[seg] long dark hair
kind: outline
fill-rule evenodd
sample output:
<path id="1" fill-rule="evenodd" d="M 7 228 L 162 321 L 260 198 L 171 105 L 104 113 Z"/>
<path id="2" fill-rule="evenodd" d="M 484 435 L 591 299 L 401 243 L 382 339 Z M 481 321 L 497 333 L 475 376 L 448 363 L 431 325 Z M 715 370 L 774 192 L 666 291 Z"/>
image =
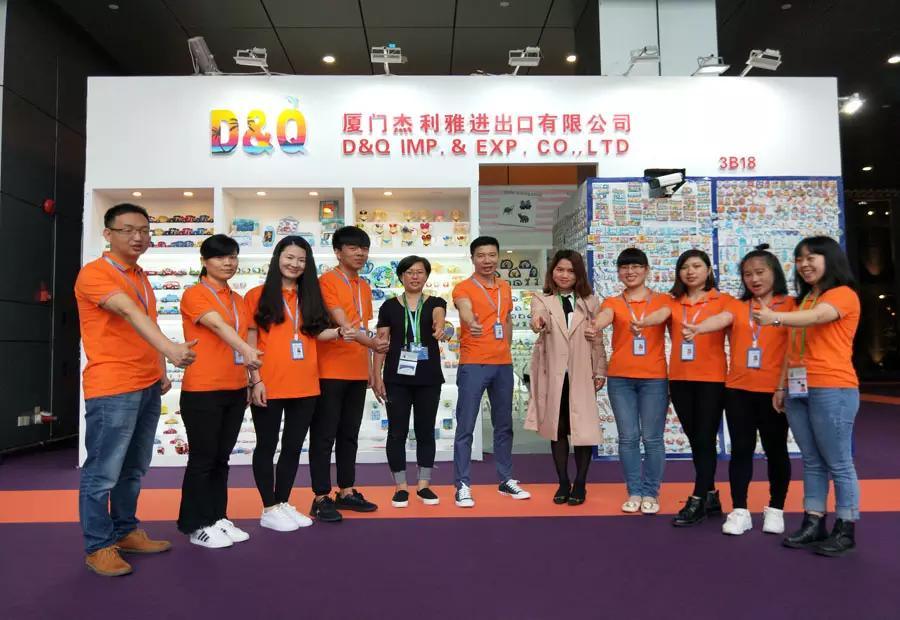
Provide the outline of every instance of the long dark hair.
<path id="1" fill-rule="evenodd" d="M 709 269 L 709 272 L 703 290 L 708 291 L 716 287 L 716 283 L 712 268 L 711 261 L 708 255 L 705 251 L 697 249 L 691 249 L 682 253 L 677 260 L 675 270 L 675 280 L 670 292 L 673 297 L 677 299 L 681 297 L 687 293 L 687 287 L 682 281 L 680 277 L 680 270 L 688 259 L 696 257 L 701 259 Z"/>
<path id="2" fill-rule="evenodd" d="M 592 290 L 588 278 L 583 258 L 577 251 L 565 249 L 557 251 L 553 257 L 546 273 L 543 294 L 555 294 L 558 288 L 553 279 L 553 271 L 557 265 L 562 260 L 569 260 L 572 264 L 576 279 L 574 286 L 574 291 L 579 298 L 586 298 L 592 294 Z"/>
<path id="3" fill-rule="evenodd" d="M 779 260 L 774 254 L 768 251 L 769 244 L 761 244 L 756 246 L 754 250 L 745 255 L 740 262 L 738 271 L 741 275 L 741 281 L 740 298 L 743 302 L 753 299 L 752 293 L 748 290 L 744 281 L 743 272 L 745 265 L 750 259 L 761 258 L 766 262 L 766 266 L 773 272 L 774 279 L 773 286 L 773 295 L 788 295 L 786 278 L 783 269 Z"/>
<path id="4" fill-rule="evenodd" d="M 239 245 L 235 240 L 228 236 L 223 234 L 216 234 L 207 238 L 201 243 L 200 250 L 200 254 L 203 259 L 208 259 L 239 254 L 240 249 Z M 207 268 L 203 266 L 200 273 L 200 277 L 207 276 Z"/>
<path id="5" fill-rule="evenodd" d="M 275 246 L 262 292 L 254 318 L 260 328 L 268 331 L 272 324 L 284 323 L 285 315 L 282 291 L 282 275 L 279 264 L 281 255 L 288 246 L 296 246 L 304 250 L 306 257 L 305 268 L 298 280 L 298 295 L 302 320 L 301 332 L 309 336 L 316 336 L 332 325 L 324 305 L 317 277 L 317 269 L 312 249 L 309 244 L 303 237 L 292 235 L 281 239 Z"/>
<path id="6" fill-rule="evenodd" d="M 802 249 L 806 248 L 809 253 L 823 256 L 825 261 L 825 271 L 818 284 L 819 294 L 840 286 L 848 286 L 856 290 L 857 284 L 851 270 L 848 259 L 837 241 L 827 236 L 814 236 L 805 238 L 799 242 L 794 251 L 795 260 L 799 257 Z M 803 279 L 795 266 L 794 273 L 794 280 L 797 293 L 797 301 L 799 302 L 811 292 L 812 286 Z"/>

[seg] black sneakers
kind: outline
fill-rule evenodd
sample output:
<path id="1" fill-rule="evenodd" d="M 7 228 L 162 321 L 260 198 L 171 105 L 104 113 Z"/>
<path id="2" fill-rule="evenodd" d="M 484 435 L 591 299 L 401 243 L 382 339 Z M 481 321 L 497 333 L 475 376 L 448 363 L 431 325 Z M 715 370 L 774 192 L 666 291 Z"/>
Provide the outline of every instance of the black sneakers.
<path id="1" fill-rule="evenodd" d="M 328 495 L 319 500 L 314 499 L 310 509 L 310 515 L 312 518 L 325 523 L 334 523 L 342 521 L 343 517 L 336 509 L 334 501 Z"/>
<path id="2" fill-rule="evenodd" d="M 396 508 L 404 508 L 408 506 L 409 502 L 409 495 L 408 491 L 404 490 L 399 490 L 394 493 L 391 502 L 392 506 Z"/>
<path id="3" fill-rule="evenodd" d="M 438 497 L 429 487 L 425 487 L 425 488 L 418 490 L 417 493 L 418 498 L 426 505 L 437 505 L 441 502 Z"/>
<path id="4" fill-rule="evenodd" d="M 685 505 L 677 514 L 672 521 L 673 526 L 678 527 L 689 527 L 700 523 L 705 520 L 707 515 L 706 508 L 707 499 L 690 496 Z"/>
<path id="5" fill-rule="evenodd" d="M 827 538 L 828 534 L 826 526 L 826 517 L 809 513 L 805 513 L 800 527 L 797 531 L 783 539 L 783 545 L 790 548 L 797 548 L 801 549 L 814 547 Z"/>
<path id="6" fill-rule="evenodd" d="M 814 549 L 817 554 L 830 557 L 839 557 L 851 551 L 855 548 L 855 524 L 854 522 L 837 519 L 831 534 Z"/>
<path id="7" fill-rule="evenodd" d="M 339 510 L 348 510 L 358 512 L 374 512 L 379 507 L 375 504 L 366 500 L 362 494 L 353 488 L 347 496 L 341 496 L 339 492 L 336 494 L 335 507 Z"/>

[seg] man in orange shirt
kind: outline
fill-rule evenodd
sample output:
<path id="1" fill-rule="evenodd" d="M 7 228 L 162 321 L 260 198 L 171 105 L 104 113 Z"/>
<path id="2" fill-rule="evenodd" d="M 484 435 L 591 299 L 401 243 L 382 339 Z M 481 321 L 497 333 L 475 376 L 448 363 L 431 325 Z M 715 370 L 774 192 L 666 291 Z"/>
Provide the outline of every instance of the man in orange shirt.
<path id="1" fill-rule="evenodd" d="M 131 204 L 119 204 L 108 210 L 104 217 L 104 235 L 111 249 L 100 258 L 83 266 L 75 285 L 83 346 L 88 362 L 83 372 L 83 387 L 86 411 L 84 433 L 87 456 L 82 469 L 79 499 L 80 520 L 84 535 L 87 567 L 104 577 L 128 574 L 132 569 L 118 552 L 153 553 L 169 550 L 170 542 L 151 540 L 142 529 L 137 529 L 136 507 L 142 477 L 149 467 L 154 439 L 161 408 L 160 397 L 172 386 L 165 373 L 165 357 L 178 367 L 185 368 L 193 362 L 195 355 L 191 348 L 195 343 L 178 344 L 169 340 L 156 325 L 156 299 L 148 279 L 136 261 L 149 248 L 150 233 L 148 213 L 142 208 Z"/>
<path id="2" fill-rule="evenodd" d="M 318 343 L 318 363 L 320 382 L 320 394 L 310 428 L 309 466 L 312 486 L 315 496 L 310 512 L 313 517 L 322 522 L 340 522 L 342 517 L 338 510 L 369 512 L 377 510 L 377 505 L 368 501 L 354 487 L 358 437 L 364 406 L 367 386 L 372 384 L 372 367 L 369 350 L 386 353 L 389 341 L 375 338 L 367 328 L 373 316 L 371 287 L 358 273 L 368 260 L 370 237 L 362 230 L 352 225 L 334 231 L 332 242 L 338 266 L 322 275 L 319 280 L 323 300 L 334 322 L 340 327 L 341 339 Z M 331 490 L 330 461 L 333 446 L 334 448 L 339 491 L 333 501 L 329 495 Z"/>
<path id="3" fill-rule="evenodd" d="M 460 314 L 460 361 L 457 373 L 458 396 L 456 413 L 457 423 L 454 446 L 454 463 L 456 491 L 455 504 L 460 507 L 473 507 L 469 473 L 472 439 L 483 395 L 486 389 L 490 403 L 493 428 L 494 452 L 500 483 L 498 492 L 516 499 L 526 499 L 531 496 L 512 479 L 512 444 L 513 440 L 512 409 L 513 376 L 511 352 L 512 324 L 511 316 L 512 298 L 510 285 L 498 277 L 496 272 L 499 256 L 499 242 L 493 237 L 481 236 L 470 243 L 471 260 L 474 266 L 473 276 L 457 285 L 453 291 L 453 301 Z"/>

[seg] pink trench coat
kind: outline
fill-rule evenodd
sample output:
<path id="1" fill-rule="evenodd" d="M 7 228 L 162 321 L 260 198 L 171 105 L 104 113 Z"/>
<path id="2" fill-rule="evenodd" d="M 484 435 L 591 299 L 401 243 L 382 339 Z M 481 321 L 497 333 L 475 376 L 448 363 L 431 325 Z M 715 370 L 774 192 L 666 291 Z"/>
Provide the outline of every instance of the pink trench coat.
<path id="1" fill-rule="evenodd" d="M 576 446 L 598 445 L 602 439 L 598 407 L 593 381 L 594 376 L 606 376 L 606 355 L 601 336 L 592 343 L 586 340 L 584 334 L 591 318 L 599 312 L 600 302 L 595 295 L 577 300 L 571 321 L 571 328 L 567 330 L 564 311 L 559 296 L 539 294 L 532 298 L 531 316 L 542 316 L 551 329 L 539 336 L 533 349 L 530 368 L 531 394 L 524 428 L 535 431 L 548 440 L 556 440 L 562 389 L 565 373 L 569 373 L 569 396 L 571 443 Z"/>

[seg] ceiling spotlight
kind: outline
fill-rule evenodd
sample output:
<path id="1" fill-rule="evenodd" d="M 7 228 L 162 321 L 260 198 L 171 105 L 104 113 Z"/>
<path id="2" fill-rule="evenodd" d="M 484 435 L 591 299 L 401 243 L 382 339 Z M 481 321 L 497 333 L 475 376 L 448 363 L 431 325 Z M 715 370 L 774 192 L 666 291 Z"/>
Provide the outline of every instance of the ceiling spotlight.
<path id="1" fill-rule="evenodd" d="M 623 76 L 628 76 L 637 63 L 644 62 L 654 62 L 658 64 L 660 60 L 659 46 L 645 46 L 642 48 L 631 50 L 630 55 L 630 62 Z"/>
<path id="2" fill-rule="evenodd" d="M 383 64 L 386 75 L 390 75 L 390 70 L 389 65 L 394 64 L 402 64 L 407 62 L 407 58 L 403 56 L 401 48 L 397 47 L 395 43 L 389 43 L 385 46 L 377 47 L 372 47 L 370 57 L 372 64 Z"/>
<path id="3" fill-rule="evenodd" d="M 868 172 L 873 170 L 873 166 L 869 165 L 865 166 L 860 169 L 865 172 Z"/>
<path id="4" fill-rule="evenodd" d="M 725 72 L 730 68 L 730 65 L 724 63 L 723 58 L 715 55 L 711 55 L 706 57 L 698 57 L 698 67 L 692 75 L 693 76 L 704 75 L 720 75 Z"/>
<path id="5" fill-rule="evenodd" d="M 566 56 L 566 62 L 573 63 L 577 61 L 577 55 L 575 54 L 570 54 Z"/>
<path id="6" fill-rule="evenodd" d="M 879 294 L 878 297 L 878 299 L 883 300 L 887 297 L 886 296 L 885 294 Z"/>
<path id="7" fill-rule="evenodd" d="M 319 195 L 319 192 L 317 191 L 310 191 L 309 194 L 309 196 L 313 196 L 314 197 Z"/>
<path id="8" fill-rule="evenodd" d="M 873 210 L 869 210 L 868 212 L 867 210 L 867 215 L 870 216 L 874 215 L 874 211 Z"/>
<path id="9" fill-rule="evenodd" d="M 138 191 L 133 191 L 131 194 L 132 196 L 137 198 L 142 197 L 142 192 Z"/>
<path id="10" fill-rule="evenodd" d="M 781 10 L 789 10 L 791 9 L 793 5 L 790 3 L 785 3 L 780 6 Z"/>
<path id="11" fill-rule="evenodd" d="M 860 97 L 859 93 L 853 93 L 852 95 L 838 98 L 840 113 L 847 115 L 853 115 L 863 106 L 864 100 Z"/>
<path id="12" fill-rule="evenodd" d="M 107 5 L 109 9 L 115 11 L 119 9 L 120 8 L 118 4 L 112 3 L 111 3 Z"/>
<path id="13" fill-rule="evenodd" d="M 194 193 L 191 191 L 184 191 L 183 194 L 184 197 L 188 197 L 189 198 L 194 196 Z"/>
<path id="14" fill-rule="evenodd" d="M 393 195 L 393 192 L 391 191 L 384 191 L 383 194 L 384 196 L 388 196 L 388 197 Z"/>
<path id="15" fill-rule="evenodd" d="M 888 64 L 900 64 L 900 54 L 895 54 L 888 58 L 887 61 Z"/>
<path id="16" fill-rule="evenodd" d="M 540 47 L 534 46 L 528 46 L 523 49 L 509 50 L 508 61 L 509 66 L 514 67 L 513 75 L 516 75 L 521 67 L 537 67 L 542 59 Z"/>
<path id="17" fill-rule="evenodd" d="M 258 196 L 263 197 L 267 195 L 268 194 L 264 191 L 257 191 L 256 194 Z"/>
<path id="18" fill-rule="evenodd" d="M 511 4 L 509 0 L 502 0 L 499 2 L 499 6 L 502 8 L 508 8 L 510 5 Z"/>
<path id="19" fill-rule="evenodd" d="M 266 48 L 254 47 L 247 49 L 241 49 L 237 50 L 234 60 L 237 65 L 254 67 L 258 68 L 263 72 L 268 75 L 267 52 Z"/>
<path id="20" fill-rule="evenodd" d="M 331 64 L 335 63 L 336 59 L 334 56 L 329 54 L 330 55 L 327 55 L 323 56 L 322 61 L 327 64 Z"/>
<path id="21" fill-rule="evenodd" d="M 868 204 L 868 202 L 866 201 L 860 201 L 859 200 L 858 205 L 863 206 Z"/>
<path id="22" fill-rule="evenodd" d="M 781 51 L 767 48 L 766 50 L 752 50 L 749 56 L 744 69 L 740 75 L 740 77 L 746 76 L 752 68 L 762 69 L 772 71 L 777 70 L 781 63 Z"/>
<path id="23" fill-rule="evenodd" d="M 202 36 L 194 37 L 188 39 L 189 50 L 195 75 L 217 75 L 221 73 L 216 64 L 214 58 Z"/>

